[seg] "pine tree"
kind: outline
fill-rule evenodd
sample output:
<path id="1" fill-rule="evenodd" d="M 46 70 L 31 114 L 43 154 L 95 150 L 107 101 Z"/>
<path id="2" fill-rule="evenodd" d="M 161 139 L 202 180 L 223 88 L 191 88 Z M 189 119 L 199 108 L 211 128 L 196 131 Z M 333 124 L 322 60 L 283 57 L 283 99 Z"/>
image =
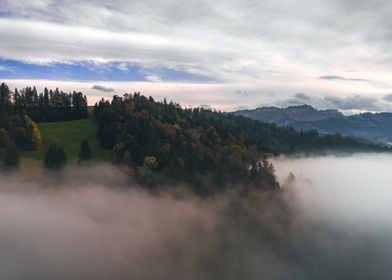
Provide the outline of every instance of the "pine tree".
<path id="1" fill-rule="evenodd" d="M 3 82 L 0 86 L 0 110 L 4 112 L 7 112 L 12 106 L 11 97 L 11 93 L 9 87 L 4 83 Z"/>
<path id="2" fill-rule="evenodd" d="M 79 154 L 79 163 L 90 161 L 92 159 L 92 155 L 88 140 L 83 140 L 81 144 L 81 150 Z"/>
<path id="3" fill-rule="evenodd" d="M 66 166 L 67 160 L 67 158 L 63 148 L 58 146 L 54 144 L 49 146 L 48 150 L 45 155 L 44 160 L 44 166 L 46 169 L 53 170 L 57 170 L 61 169 Z"/>
<path id="4" fill-rule="evenodd" d="M 19 154 L 16 145 L 13 143 L 6 149 L 4 157 L 3 169 L 8 171 L 13 170 L 18 168 L 20 163 Z"/>

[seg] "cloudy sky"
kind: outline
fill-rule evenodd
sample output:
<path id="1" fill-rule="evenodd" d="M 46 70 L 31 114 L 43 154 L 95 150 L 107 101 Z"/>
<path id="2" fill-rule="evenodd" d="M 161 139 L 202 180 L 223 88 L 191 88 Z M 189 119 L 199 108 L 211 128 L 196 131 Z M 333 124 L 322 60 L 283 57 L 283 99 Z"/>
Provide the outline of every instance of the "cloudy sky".
<path id="1" fill-rule="evenodd" d="M 110 1 L 94 0 L 83 1 L 33 0 L 0 0 L 0 78 L 12 87 L 36 86 L 40 89 L 45 86 L 61 88 L 66 91 L 75 89 L 82 90 L 90 96 L 90 101 L 127 92 L 140 91 L 159 99 L 165 97 L 190 106 L 206 105 L 223 110 L 230 110 L 268 105 L 287 106 L 307 103 L 320 108 L 337 108 L 347 112 L 392 110 L 392 2 L 379 0 L 274 0 L 217 0 L 213 1 L 191 0 L 114 0 Z"/>

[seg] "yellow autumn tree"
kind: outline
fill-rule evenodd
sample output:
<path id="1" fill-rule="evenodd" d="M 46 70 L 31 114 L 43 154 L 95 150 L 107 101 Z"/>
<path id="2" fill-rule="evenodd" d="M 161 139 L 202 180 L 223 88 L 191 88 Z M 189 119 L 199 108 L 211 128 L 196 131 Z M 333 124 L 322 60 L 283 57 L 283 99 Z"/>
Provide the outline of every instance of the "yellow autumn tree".
<path id="1" fill-rule="evenodd" d="M 36 123 L 26 116 L 25 118 L 26 120 L 27 125 L 27 129 L 29 134 L 31 144 L 31 148 L 35 150 L 39 150 L 41 148 L 42 144 L 42 138 L 41 133 Z"/>
<path id="2" fill-rule="evenodd" d="M 147 156 L 144 158 L 143 165 L 144 167 L 149 169 L 152 170 L 156 168 L 158 164 L 157 159 L 153 156 Z"/>

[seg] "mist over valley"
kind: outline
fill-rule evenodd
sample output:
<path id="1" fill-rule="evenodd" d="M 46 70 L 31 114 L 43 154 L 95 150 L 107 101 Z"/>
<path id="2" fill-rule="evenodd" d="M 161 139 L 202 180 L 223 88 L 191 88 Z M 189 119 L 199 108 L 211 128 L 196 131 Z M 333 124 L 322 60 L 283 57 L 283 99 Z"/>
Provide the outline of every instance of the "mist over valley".
<path id="1" fill-rule="evenodd" d="M 183 279 L 214 279 L 218 278 L 235 279 L 242 277 L 257 279 L 264 277 L 275 279 L 345 279 L 354 275 L 359 279 L 386 278 L 390 276 L 390 272 L 384 264 L 392 259 L 392 226 L 388 216 L 390 209 L 390 189 L 386 177 L 392 161 L 392 156 L 380 154 L 363 154 L 343 157 L 334 156 L 310 158 L 278 158 L 273 161 L 277 171 L 277 177 L 284 189 L 280 194 L 273 194 L 255 190 L 244 195 L 234 190 L 203 199 L 188 191 L 181 185 L 151 192 L 133 183 L 119 170 L 107 165 L 64 169 L 63 174 L 44 179 L 29 172 L 23 172 L 1 176 L 0 207 L 0 248 L 0 277 L 6 279 L 40 279 L 44 278 L 65 279 L 127 279 L 131 278 L 148 279 L 170 279 L 179 277 Z M 291 171 L 297 179 L 287 182 L 287 176 Z"/>

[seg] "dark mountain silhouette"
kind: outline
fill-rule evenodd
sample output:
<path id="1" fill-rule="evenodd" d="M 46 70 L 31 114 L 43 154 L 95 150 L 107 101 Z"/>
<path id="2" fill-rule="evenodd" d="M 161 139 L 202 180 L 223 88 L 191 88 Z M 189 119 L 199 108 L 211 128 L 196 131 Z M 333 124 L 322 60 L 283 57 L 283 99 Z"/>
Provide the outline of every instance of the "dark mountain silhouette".
<path id="1" fill-rule="evenodd" d="M 297 130 L 311 130 L 315 129 L 322 133 L 332 134 L 339 133 L 344 135 L 384 141 L 388 142 L 392 142 L 392 113 L 366 113 L 348 116 L 345 116 L 337 110 L 318 110 L 308 105 L 292 106 L 287 108 L 267 107 L 263 107 L 252 110 L 242 110 L 234 112 L 235 115 L 240 115 L 257 120 L 261 122 L 274 123 L 280 126 L 291 126 Z"/>

